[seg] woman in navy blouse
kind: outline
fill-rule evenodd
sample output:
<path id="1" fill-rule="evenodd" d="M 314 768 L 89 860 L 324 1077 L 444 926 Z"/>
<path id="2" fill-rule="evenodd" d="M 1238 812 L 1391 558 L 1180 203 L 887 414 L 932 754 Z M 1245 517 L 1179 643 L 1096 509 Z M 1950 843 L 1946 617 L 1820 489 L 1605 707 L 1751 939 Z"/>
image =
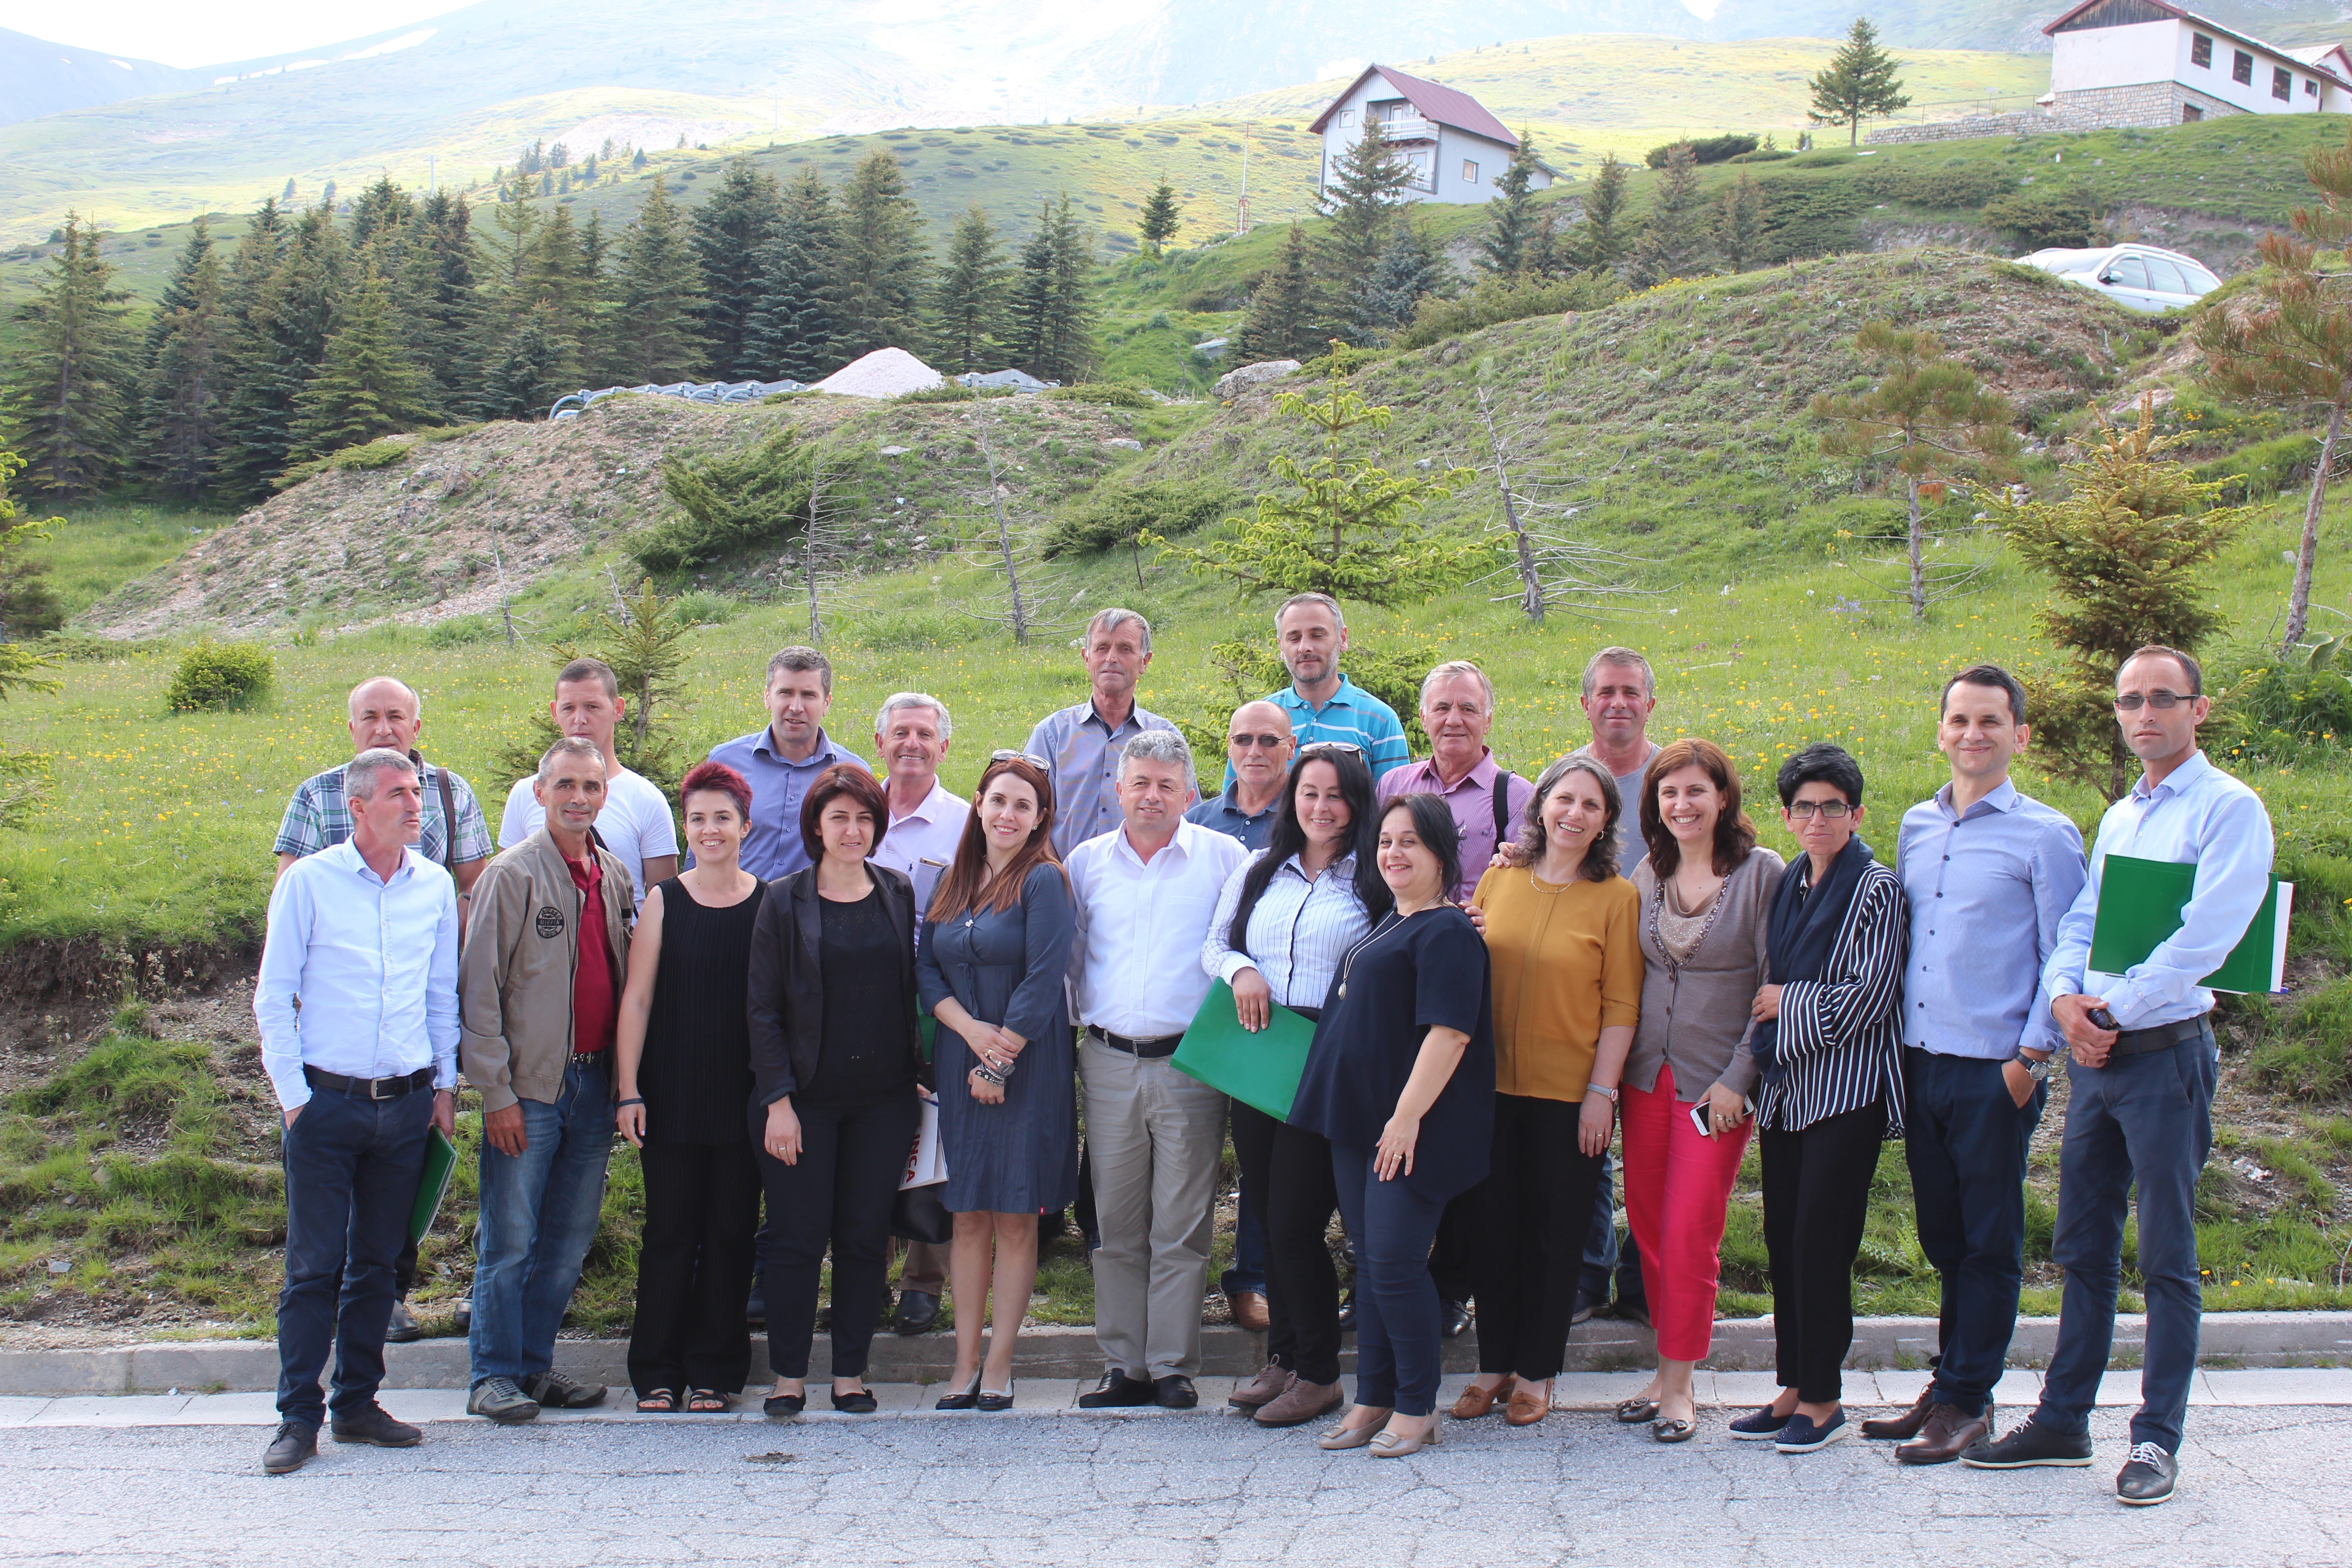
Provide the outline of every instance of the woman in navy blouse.
<path id="1" fill-rule="evenodd" d="M 1441 1309 L 1426 1261 L 1445 1203 L 1486 1177 L 1494 1112 L 1495 1064 L 1486 949 L 1470 919 L 1446 897 L 1458 881 L 1458 834 L 1444 801 L 1431 794 L 1410 794 L 1387 802 L 1378 826 L 1377 863 L 1395 905 L 1343 959 L 1318 1022 L 1290 1121 L 1329 1140 L 1340 1209 L 1358 1253 L 1356 1403 L 1320 1443 L 1328 1450 L 1370 1446 L 1376 1458 L 1403 1457 L 1438 1441 L 1434 1403 L 1440 1380 Z"/>
<path id="2" fill-rule="evenodd" d="M 1063 988 L 1075 927 L 1069 883 L 1052 848 L 1053 786 L 1041 766 L 1024 756 L 1000 753 L 982 773 L 953 864 L 934 892 L 917 960 L 921 1007 L 939 1023 L 935 1052 L 947 1208 L 955 1215 L 950 1269 L 957 1347 L 953 1390 L 937 1403 L 941 1409 L 1003 1410 L 1012 1405 L 1015 1338 L 1035 1282 L 1039 1214 L 1060 1211 L 1076 1196 L 1074 1039 Z M 982 1309 L 992 1290 L 995 1315 L 982 1364 Z"/>

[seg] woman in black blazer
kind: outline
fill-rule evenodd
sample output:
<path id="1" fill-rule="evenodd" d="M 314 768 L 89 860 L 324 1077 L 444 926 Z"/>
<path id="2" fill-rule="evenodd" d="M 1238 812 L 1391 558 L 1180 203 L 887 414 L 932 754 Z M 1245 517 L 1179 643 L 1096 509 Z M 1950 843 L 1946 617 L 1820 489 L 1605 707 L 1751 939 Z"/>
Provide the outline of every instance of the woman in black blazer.
<path id="1" fill-rule="evenodd" d="M 892 1207 L 919 1122 L 919 1084 L 925 1072 L 917 1027 L 913 894 L 906 876 L 868 859 L 887 831 L 889 810 L 880 784 L 859 764 L 842 764 L 823 774 L 803 802 L 801 832 L 814 865 L 769 885 L 753 935 L 748 993 L 754 1088 L 751 1116 L 770 1216 L 770 1250 L 763 1282 L 771 1363 L 778 1380 L 763 1408 L 771 1417 L 791 1417 L 803 1410 L 820 1276 L 829 1243 L 832 1254 L 833 1407 L 870 1414 L 877 1404 L 862 1381 L 885 1289 Z"/>

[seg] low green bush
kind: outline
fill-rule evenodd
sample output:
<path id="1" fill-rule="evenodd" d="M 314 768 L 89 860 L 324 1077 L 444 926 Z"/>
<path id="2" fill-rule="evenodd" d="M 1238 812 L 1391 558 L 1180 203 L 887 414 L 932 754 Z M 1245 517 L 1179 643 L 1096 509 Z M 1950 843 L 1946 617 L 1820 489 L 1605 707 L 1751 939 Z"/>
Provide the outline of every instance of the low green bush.
<path id="1" fill-rule="evenodd" d="M 2335 1100 L 2352 1085 L 2352 1060 L 2347 1060 L 2347 1049 L 2352 1049 L 2352 976 L 2338 978 L 2310 993 L 2281 1004 L 2263 998 L 2270 1026 L 2249 1055 L 2249 1071 L 2258 1084 L 2299 1100 Z"/>
<path id="2" fill-rule="evenodd" d="M 1760 138 L 1754 134 L 1727 133 L 1713 137 L 1693 140 L 1689 142 L 1695 163 L 1703 165 L 1726 162 L 1756 152 L 1760 144 Z M 1645 164 L 1652 169 L 1662 169 L 1665 166 L 1674 143 L 1651 148 L 1645 155 Z"/>
<path id="3" fill-rule="evenodd" d="M 2065 185 L 2020 190 L 1990 202 L 1983 207 L 1982 221 L 2024 248 L 2082 247 L 2104 243 L 2103 207 L 2095 192 L 2084 182 L 2074 182 Z"/>
<path id="4" fill-rule="evenodd" d="M 2320 448 L 2318 437 L 2296 433 L 2253 443 L 2226 456 L 2200 465 L 2194 472 L 2200 480 L 2221 483 L 2224 487 L 2216 499 L 2220 504 L 2241 505 L 2308 485 Z"/>
<path id="5" fill-rule="evenodd" d="M 1243 498 L 1220 481 L 1183 480 L 1102 487 L 1051 528 L 1042 547 L 1046 557 L 1090 553 L 1128 545 L 1144 532 L 1168 537 L 1197 531 L 1240 506 Z"/>
<path id="6" fill-rule="evenodd" d="M 268 649 L 249 642 L 215 643 L 205 640 L 185 649 L 165 695 L 169 708 L 178 711 L 236 707 L 250 702 L 267 692 L 274 679 L 274 661 Z"/>
<path id="7" fill-rule="evenodd" d="M 1047 389 L 1042 395 L 1048 399 L 1084 402 L 1099 405 L 1139 409 L 1155 407 L 1154 401 L 1144 393 L 1132 387 L 1106 383 L 1079 383 L 1069 385 Z"/>
<path id="8" fill-rule="evenodd" d="M 1411 351 L 1507 321 L 1603 308 L 1624 295 L 1626 287 L 1608 269 L 1599 268 L 1560 279 L 1526 281 L 1488 276 L 1455 300 L 1426 295 L 1419 303 L 1412 323 L 1395 338 L 1395 346 Z"/>
<path id="9" fill-rule="evenodd" d="M 2352 681 L 2333 666 L 2315 669 L 2268 661 L 2236 672 L 2215 686 L 2216 713 L 2207 743 L 2216 755 L 2235 763 L 2256 760 L 2287 763 L 2311 753 L 2336 759 L 2352 748 Z"/>
<path id="10" fill-rule="evenodd" d="M 2017 188 L 2014 177 L 1990 163 L 1961 161 L 1934 167 L 1917 160 L 1889 160 L 1873 164 L 1854 177 L 1854 185 L 1874 200 L 1901 202 L 1909 205 L 1939 210 L 1975 210 Z"/>

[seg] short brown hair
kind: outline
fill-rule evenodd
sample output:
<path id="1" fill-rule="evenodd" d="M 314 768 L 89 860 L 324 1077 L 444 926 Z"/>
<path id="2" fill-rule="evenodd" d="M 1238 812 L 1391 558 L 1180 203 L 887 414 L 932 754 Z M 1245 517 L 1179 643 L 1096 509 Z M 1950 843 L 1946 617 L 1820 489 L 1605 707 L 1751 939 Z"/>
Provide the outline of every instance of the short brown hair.
<path id="1" fill-rule="evenodd" d="M 603 687 L 609 700 L 619 701 L 620 687 L 615 672 L 604 661 L 592 658 L 579 658 L 572 660 L 560 670 L 556 679 L 556 685 L 591 681 L 595 681 Z"/>
<path id="2" fill-rule="evenodd" d="M 828 658 L 816 648 L 795 645 L 780 649 L 768 662 L 763 689 L 772 687 L 779 672 L 786 670 L 802 673 L 814 672 L 819 675 L 822 692 L 830 699 L 833 686 L 833 669 Z"/>
<path id="3" fill-rule="evenodd" d="M 1654 873 L 1661 880 L 1673 875 L 1679 867 L 1680 844 L 1666 827 L 1657 805 L 1657 789 L 1666 774 L 1696 765 L 1711 778 L 1725 801 L 1715 828 L 1712 850 L 1713 870 L 1728 877 L 1754 850 L 1759 837 L 1756 827 L 1741 808 L 1741 788 L 1736 770 L 1723 748 L 1705 739 L 1683 738 L 1659 750 L 1644 772 L 1639 820 Z"/>
<path id="4" fill-rule="evenodd" d="M 2118 666 L 2117 678 L 2119 682 L 2122 670 L 2131 663 L 2145 658 L 2165 658 L 2172 659 L 2179 665 L 2189 682 L 2190 697 L 2201 696 L 2201 666 L 2190 654 L 2173 647 L 2161 645 L 2147 645 L 2138 647 Z"/>
<path id="5" fill-rule="evenodd" d="M 845 795 L 871 815 L 876 826 L 868 855 L 880 847 L 887 829 L 889 816 L 887 798 L 882 787 L 863 763 L 839 763 L 827 770 L 808 791 L 801 809 L 800 829 L 803 844 L 812 863 L 823 859 L 824 848 L 819 823 L 825 807 L 835 798 Z"/>

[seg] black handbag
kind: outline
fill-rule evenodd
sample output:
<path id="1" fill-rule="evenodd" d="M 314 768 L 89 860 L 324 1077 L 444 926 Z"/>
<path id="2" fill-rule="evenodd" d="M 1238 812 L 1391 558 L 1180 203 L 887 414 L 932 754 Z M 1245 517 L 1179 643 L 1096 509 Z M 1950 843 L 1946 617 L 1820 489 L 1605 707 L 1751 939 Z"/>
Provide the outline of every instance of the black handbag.
<path id="1" fill-rule="evenodd" d="M 953 1216 L 943 1203 L 944 1181 L 898 1190 L 891 1215 L 891 1234 L 910 1242 L 944 1246 L 952 1238 Z"/>

